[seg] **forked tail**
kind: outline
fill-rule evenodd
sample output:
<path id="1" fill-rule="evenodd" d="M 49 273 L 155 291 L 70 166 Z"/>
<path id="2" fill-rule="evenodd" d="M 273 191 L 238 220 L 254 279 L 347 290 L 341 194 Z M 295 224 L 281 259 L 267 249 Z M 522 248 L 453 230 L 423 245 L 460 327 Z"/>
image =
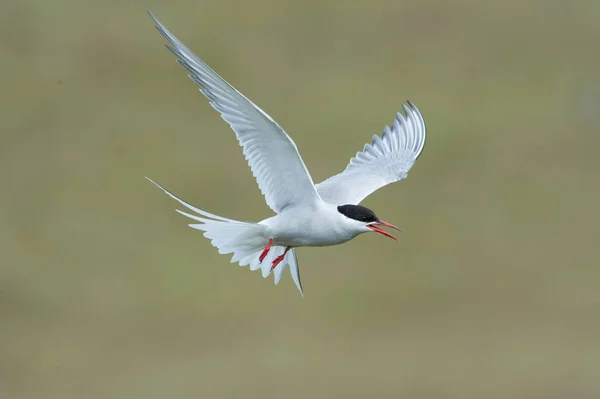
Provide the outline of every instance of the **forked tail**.
<path id="1" fill-rule="evenodd" d="M 283 253 L 286 248 L 278 246 L 272 246 L 266 257 L 261 263 L 259 257 L 270 239 L 264 235 L 266 227 L 260 224 L 237 221 L 218 216 L 199 209 L 187 203 L 147 177 L 145 177 L 168 195 L 190 210 L 199 215 L 187 213 L 177 209 L 177 212 L 198 222 L 188 225 L 195 229 L 204 231 L 203 235 L 211 241 L 212 245 L 216 247 L 220 254 L 234 253 L 230 263 L 237 263 L 241 266 L 249 266 L 251 270 L 261 270 L 264 279 L 270 274 L 272 264 L 275 258 Z M 303 296 L 303 291 L 300 279 L 297 257 L 293 248 L 288 251 L 283 260 L 273 271 L 275 285 L 279 282 L 287 264 L 289 266 L 292 279 Z"/>

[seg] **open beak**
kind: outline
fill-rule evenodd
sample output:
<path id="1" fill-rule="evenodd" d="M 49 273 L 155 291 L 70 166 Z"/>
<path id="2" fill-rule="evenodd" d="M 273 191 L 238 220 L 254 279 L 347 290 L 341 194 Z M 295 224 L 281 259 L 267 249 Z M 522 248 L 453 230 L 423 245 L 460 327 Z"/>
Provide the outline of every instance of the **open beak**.
<path id="1" fill-rule="evenodd" d="M 399 241 L 396 237 L 386 232 L 378 227 L 378 226 L 382 226 L 392 228 L 396 230 L 401 231 L 401 229 L 391 224 L 384 221 L 380 221 L 373 223 L 366 226 L 375 232 L 381 234 L 394 240 Z"/>

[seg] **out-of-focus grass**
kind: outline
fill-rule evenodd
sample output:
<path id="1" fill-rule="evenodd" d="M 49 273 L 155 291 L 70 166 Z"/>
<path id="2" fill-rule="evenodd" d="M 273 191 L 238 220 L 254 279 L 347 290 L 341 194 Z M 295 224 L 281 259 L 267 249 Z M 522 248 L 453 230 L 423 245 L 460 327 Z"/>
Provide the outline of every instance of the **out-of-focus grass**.
<path id="1" fill-rule="evenodd" d="M 0 176 L 0 396 L 8 398 L 217 398 L 236 397 L 585 398 L 600 397 L 600 272 L 597 254 L 600 157 L 599 3 L 595 1 L 412 2 L 272 1 L 97 2 L 9 0 L 0 12 L 1 117 Z M 293 137 L 316 181 L 339 171 L 372 134 L 381 131 L 407 98 L 416 103 L 426 118 L 429 138 L 424 152 L 406 181 L 382 189 L 364 202 L 381 216 L 405 228 L 399 244 L 367 234 L 341 247 L 299 250 L 306 296 L 302 300 L 287 276 L 278 287 L 249 271 L 232 266 L 173 210 L 176 204 L 142 178 L 146 174 L 203 209 L 229 217 L 255 221 L 270 216 L 233 135 L 177 65 L 143 9 L 148 6 L 161 21 L 235 86 L 272 115 Z"/>

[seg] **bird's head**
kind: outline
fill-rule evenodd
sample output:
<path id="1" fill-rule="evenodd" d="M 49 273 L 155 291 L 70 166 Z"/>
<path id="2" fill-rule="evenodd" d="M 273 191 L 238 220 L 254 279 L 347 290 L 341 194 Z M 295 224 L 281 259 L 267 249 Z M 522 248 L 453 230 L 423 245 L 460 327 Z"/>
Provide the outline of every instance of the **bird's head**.
<path id="1" fill-rule="evenodd" d="M 337 207 L 338 212 L 345 216 L 353 226 L 362 233 L 372 231 L 393 239 L 397 241 L 399 240 L 397 238 L 381 229 L 380 228 L 381 226 L 395 229 L 401 231 L 399 228 L 378 218 L 373 211 L 365 207 L 358 205 L 350 205 L 342 205 Z"/>

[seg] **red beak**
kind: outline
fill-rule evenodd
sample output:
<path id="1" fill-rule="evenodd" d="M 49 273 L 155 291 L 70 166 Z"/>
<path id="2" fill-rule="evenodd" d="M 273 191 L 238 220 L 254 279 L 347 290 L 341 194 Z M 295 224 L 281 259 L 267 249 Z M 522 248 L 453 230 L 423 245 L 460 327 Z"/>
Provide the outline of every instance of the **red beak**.
<path id="1" fill-rule="evenodd" d="M 401 229 L 391 224 L 384 221 L 379 221 L 366 226 L 375 232 L 381 234 L 394 240 L 399 241 L 396 237 L 392 235 L 377 227 L 378 226 L 382 226 L 392 228 L 396 230 L 401 231 Z"/>

